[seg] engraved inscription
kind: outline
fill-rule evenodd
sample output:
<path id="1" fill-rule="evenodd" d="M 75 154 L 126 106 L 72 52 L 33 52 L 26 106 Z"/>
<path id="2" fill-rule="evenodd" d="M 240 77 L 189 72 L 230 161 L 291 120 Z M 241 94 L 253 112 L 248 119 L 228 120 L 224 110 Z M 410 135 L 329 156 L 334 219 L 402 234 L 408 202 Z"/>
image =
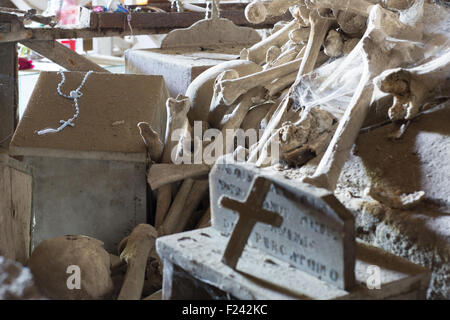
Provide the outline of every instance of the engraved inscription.
<path id="1" fill-rule="evenodd" d="M 227 196 L 239 201 L 245 201 L 254 178 L 258 176 L 266 177 L 272 182 L 262 205 L 264 209 L 280 214 L 283 218 L 283 223 L 280 227 L 276 227 L 261 223 L 256 224 L 250 236 L 248 244 L 289 263 L 293 266 L 309 273 L 316 277 L 344 289 L 344 253 L 343 222 L 334 216 L 330 216 L 323 208 L 324 203 L 319 196 L 315 199 L 315 194 L 304 191 L 294 183 L 283 181 L 283 177 L 272 174 L 265 175 L 263 170 L 257 168 L 250 164 L 216 164 L 210 174 L 211 184 L 211 202 L 212 226 L 228 236 L 233 229 L 238 217 L 233 211 L 220 207 L 218 203 L 221 196 Z"/>

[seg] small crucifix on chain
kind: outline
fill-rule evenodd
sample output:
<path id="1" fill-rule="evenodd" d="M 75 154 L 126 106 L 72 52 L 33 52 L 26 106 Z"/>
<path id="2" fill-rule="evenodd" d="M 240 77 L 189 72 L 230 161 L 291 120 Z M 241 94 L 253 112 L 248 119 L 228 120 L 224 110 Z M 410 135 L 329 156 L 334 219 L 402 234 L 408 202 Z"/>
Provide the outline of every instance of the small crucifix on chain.
<path id="1" fill-rule="evenodd" d="M 236 268 L 238 261 L 244 249 L 250 235 L 256 223 L 260 222 L 278 227 L 282 224 L 283 218 L 277 213 L 269 211 L 263 208 L 263 202 L 270 188 L 271 182 L 263 177 L 257 177 L 254 182 L 250 190 L 250 192 L 245 202 L 240 202 L 224 196 L 220 200 L 220 205 L 224 208 L 232 210 L 237 213 L 239 217 L 229 240 L 222 259 L 222 262 L 234 269 Z"/>

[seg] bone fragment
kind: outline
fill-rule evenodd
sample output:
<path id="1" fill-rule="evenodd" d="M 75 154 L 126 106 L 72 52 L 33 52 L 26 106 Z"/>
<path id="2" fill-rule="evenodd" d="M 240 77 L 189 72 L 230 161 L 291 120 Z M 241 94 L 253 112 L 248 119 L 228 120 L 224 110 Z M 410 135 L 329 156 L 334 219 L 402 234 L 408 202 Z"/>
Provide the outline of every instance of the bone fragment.
<path id="1" fill-rule="evenodd" d="M 339 11 L 337 16 L 337 20 L 338 24 L 342 31 L 350 35 L 354 35 L 363 34 L 365 29 L 367 25 L 367 17 L 360 15 L 347 11 Z"/>
<path id="2" fill-rule="evenodd" d="M 336 10 L 348 11 L 363 16 L 368 17 L 371 8 L 373 4 L 367 1 L 363 0 L 344 0 L 346 1 L 338 0 L 309 0 L 309 2 L 317 8 L 324 8 Z"/>
<path id="3" fill-rule="evenodd" d="M 304 110 L 300 119 L 297 123 L 291 124 L 286 124 L 282 126 L 279 131 L 280 139 L 281 157 L 287 162 L 292 165 L 301 166 L 311 159 L 324 151 L 331 139 L 337 125 L 336 119 L 327 111 L 316 108 L 312 108 L 309 110 Z"/>
<path id="4" fill-rule="evenodd" d="M 208 121 L 208 116 L 210 112 L 210 106 L 213 95 L 213 89 L 215 81 L 218 75 L 227 70 L 232 69 L 236 70 L 241 76 L 250 74 L 263 70 L 260 66 L 250 61 L 244 60 L 235 60 L 221 63 L 204 71 L 197 77 L 196 77 L 188 87 L 186 91 L 186 96 L 189 97 L 191 109 L 187 115 L 192 126 L 195 121 Z"/>
<path id="5" fill-rule="evenodd" d="M 137 126 L 138 126 L 141 136 L 147 148 L 150 159 L 155 162 L 159 162 L 163 152 L 164 145 L 161 141 L 157 132 L 155 132 L 147 122 L 139 122 Z"/>
<path id="6" fill-rule="evenodd" d="M 335 58 L 341 56 L 343 52 L 343 41 L 342 37 L 339 33 L 334 30 L 330 30 L 325 40 L 324 45 L 324 52 L 327 56 Z"/>
<path id="7" fill-rule="evenodd" d="M 268 124 L 265 129 L 263 134 L 258 142 L 255 147 L 251 149 L 247 161 L 251 163 L 255 163 L 255 165 L 259 166 L 262 164 L 258 163 L 258 158 L 261 158 L 263 154 L 268 152 L 268 148 L 270 144 L 270 140 L 276 129 L 281 125 L 281 121 L 284 115 L 290 104 L 288 97 L 284 97 L 277 105 L 276 103 L 276 108 L 273 113 Z"/>
<path id="8" fill-rule="evenodd" d="M 200 202 L 205 196 L 208 189 L 208 180 L 203 180 L 195 181 L 191 179 L 185 179 L 183 182 L 179 190 L 163 224 L 158 230 L 160 235 L 166 235 L 176 233 L 183 231 L 187 223 L 194 212 L 197 208 Z"/>
<path id="9" fill-rule="evenodd" d="M 257 0 L 247 5 L 245 9 L 245 16 L 248 21 L 254 24 L 258 24 L 264 22 L 268 16 L 278 16 L 282 14 L 287 11 L 290 7 L 298 2 L 295 0 L 281 0 L 261 1 Z"/>
<path id="10" fill-rule="evenodd" d="M 127 270 L 124 282 L 119 295 L 118 300 L 136 300 L 141 299 L 142 290 L 144 285 L 147 261 L 149 255 L 155 244 L 155 240 L 158 236 L 156 230 L 151 226 L 147 224 L 140 224 L 134 228 L 128 239 L 125 249 L 121 253 L 120 258 L 127 263 Z"/>
<path id="11" fill-rule="evenodd" d="M 281 51 L 279 47 L 275 46 L 272 46 L 267 50 L 266 55 L 266 64 L 269 64 L 273 62 L 281 53 Z"/>
<path id="12" fill-rule="evenodd" d="M 289 50 L 285 51 L 284 52 L 280 54 L 280 56 L 271 63 L 267 65 L 264 66 L 264 70 L 278 66 L 284 64 L 293 60 L 303 58 L 304 53 L 307 47 L 299 45 L 294 47 Z"/>
<path id="13" fill-rule="evenodd" d="M 272 46 L 276 46 L 281 47 L 289 38 L 289 32 L 297 27 L 298 25 L 295 19 L 289 23 L 281 29 L 265 39 L 257 43 L 248 49 L 246 49 L 245 53 L 241 54 L 241 59 L 245 59 L 253 62 L 257 64 L 262 64 L 265 60 L 266 52 L 268 48 Z"/>
<path id="14" fill-rule="evenodd" d="M 171 161 L 172 151 L 178 142 L 172 141 L 172 135 L 177 130 L 187 130 L 189 126 L 187 115 L 190 106 L 188 98 L 180 94 L 177 99 L 169 98 L 166 103 L 168 119 L 165 143 L 161 161 L 163 163 L 170 163 Z M 171 202 L 171 185 L 165 185 L 158 190 L 155 218 L 155 224 L 157 228 L 163 221 Z"/>
<path id="15" fill-rule="evenodd" d="M 290 23 L 290 21 L 286 21 L 282 20 L 284 21 L 279 21 L 275 23 L 271 31 L 270 32 L 271 35 L 275 33 L 280 30 L 289 23 Z"/>
<path id="16" fill-rule="evenodd" d="M 259 130 L 261 127 L 261 121 L 268 113 L 274 104 L 274 102 L 269 100 L 269 101 L 265 102 L 265 103 L 254 106 L 251 108 L 245 117 L 241 125 L 241 128 L 245 131 L 249 129 L 255 130 Z"/>
<path id="17" fill-rule="evenodd" d="M 175 182 L 189 178 L 195 178 L 204 176 L 208 174 L 210 169 L 209 165 L 199 164 L 153 164 L 149 170 L 148 181 L 149 185 L 151 186 L 152 190 L 156 190 L 162 186 L 171 183 Z"/>
<path id="18" fill-rule="evenodd" d="M 302 59 L 297 59 L 282 65 L 256 73 L 248 76 L 227 80 L 218 81 L 214 95 L 218 100 L 222 101 L 227 105 L 231 104 L 242 94 L 255 87 L 264 85 L 271 82 L 274 78 L 279 78 L 297 70 L 302 62 Z"/>
<path id="19" fill-rule="evenodd" d="M 297 28 L 289 32 L 289 39 L 292 41 L 297 44 L 302 44 L 308 41 L 310 30 L 310 28 L 300 27 L 301 28 Z"/>
<path id="20" fill-rule="evenodd" d="M 268 84 L 264 87 L 268 90 L 268 94 L 271 96 L 275 95 L 290 85 L 295 82 L 297 76 L 297 72 L 293 72 L 289 74 L 274 81 L 269 84 Z"/>
<path id="21" fill-rule="evenodd" d="M 301 26 L 305 27 L 309 27 L 310 25 L 309 18 L 310 10 L 306 5 L 302 4 L 300 4 L 289 8 L 292 16 L 296 19 Z"/>
<path id="22" fill-rule="evenodd" d="M 343 48 L 342 50 L 344 55 L 346 55 L 350 53 L 356 46 L 361 39 L 359 38 L 350 38 L 344 42 Z"/>
<path id="23" fill-rule="evenodd" d="M 312 71 L 316 63 L 322 44 L 330 26 L 332 22 L 332 20 L 328 18 L 324 18 L 320 16 L 317 10 L 312 10 L 309 17 L 310 21 L 311 29 L 305 51 L 304 56 L 300 68 L 298 72 L 298 78 Z"/>
<path id="24" fill-rule="evenodd" d="M 389 187 L 375 186 L 371 186 L 365 190 L 365 194 L 370 196 L 374 199 L 383 204 L 391 208 L 398 209 L 410 209 L 418 205 L 424 199 L 425 195 L 425 191 L 418 191 L 408 194 L 390 190 Z"/>
<path id="25" fill-rule="evenodd" d="M 392 106 L 389 110 L 389 116 L 391 120 L 410 120 L 416 115 L 424 104 L 435 101 L 438 99 L 450 97 L 450 51 L 439 57 L 419 66 L 411 68 L 400 68 L 388 70 L 384 72 L 375 79 L 377 86 L 384 92 L 391 93 L 394 97 L 394 102 Z"/>
<path id="26" fill-rule="evenodd" d="M 244 11 L 246 19 L 250 22 L 254 24 L 258 24 L 264 22 L 266 18 L 267 14 L 267 10 L 264 4 L 260 1 L 256 1 L 252 2 L 246 6 Z"/>

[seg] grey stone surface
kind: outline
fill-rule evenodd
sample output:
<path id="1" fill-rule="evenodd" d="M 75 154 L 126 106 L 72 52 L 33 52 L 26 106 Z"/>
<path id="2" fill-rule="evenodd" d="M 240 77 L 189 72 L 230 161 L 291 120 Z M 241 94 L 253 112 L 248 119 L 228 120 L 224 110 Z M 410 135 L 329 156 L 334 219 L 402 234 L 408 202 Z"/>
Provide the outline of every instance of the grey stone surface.
<path id="1" fill-rule="evenodd" d="M 201 73 L 211 67 L 223 62 L 233 60 L 237 58 L 242 47 L 236 46 L 203 49 L 198 47 L 182 48 L 135 50 L 128 50 L 125 55 L 126 67 L 126 72 L 129 73 L 153 75 L 162 75 L 171 96 L 175 97 L 179 94 L 185 94 L 186 90 L 191 82 Z"/>
<path id="2" fill-rule="evenodd" d="M 224 208 L 219 205 L 220 198 L 224 196 L 243 202 L 247 198 L 252 183 L 257 176 L 261 176 L 271 182 L 269 190 L 263 202 L 263 209 L 280 214 L 284 218 L 280 228 L 260 223 L 255 225 L 249 239 L 249 244 L 258 248 L 289 263 L 294 266 L 340 288 L 350 288 L 354 283 L 354 266 L 355 260 L 354 245 L 354 222 L 353 217 L 335 197 L 327 190 L 315 188 L 307 185 L 291 182 L 276 172 L 256 168 L 253 164 L 237 163 L 216 163 L 210 174 L 210 197 L 212 221 L 212 226 L 223 233 L 228 235 L 236 224 L 237 214 L 233 211 Z"/>
<path id="3" fill-rule="evenodd" d="M 25 157 L 25 161 L 33 168 L 33 193 L 31 242 L 33 247 L 46 239 L 73 234 L 86 235 L 103 241 L 108 252 L 116 252 L 116 248 L 119 241 L 130 233 L 137 224 L 146 222 L 146 186 L 145 163 L 118 161 L 34 157 Z"/>

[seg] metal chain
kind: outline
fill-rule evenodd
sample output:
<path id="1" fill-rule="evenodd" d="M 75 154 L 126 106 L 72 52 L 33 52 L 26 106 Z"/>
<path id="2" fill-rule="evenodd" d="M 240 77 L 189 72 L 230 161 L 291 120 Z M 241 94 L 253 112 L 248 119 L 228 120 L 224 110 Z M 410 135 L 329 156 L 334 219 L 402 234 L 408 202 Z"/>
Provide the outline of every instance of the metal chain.
<path id="1" fill-rule="evenodd" d="M 75 113 L 72 118 L 66 120 L 60 120 L 61 126 L 56 129 L 50 128 L 43 129 L 37 132 L 38 135 L 43 135 L 49 133 L 55 133 L 60 131 L 69 125 L 73 127 L 75 124 L 72 122 L 79 116 L 79 109 L 78 100 L 83 94 L 81 90 L 85 84 L 89 75 L 94 72 L 91 70 L 86 73 L 79 87 L 74 90 L 70 91 L 69 95 L 63 93 L 61 90 L 62 85 L 66 82 L 65 74 L 62 70 L 57 73 L 61 75 L 61 82 L 58 84 L 57 89 L 58 94 L 63 97 L 74 101 Z"/>

